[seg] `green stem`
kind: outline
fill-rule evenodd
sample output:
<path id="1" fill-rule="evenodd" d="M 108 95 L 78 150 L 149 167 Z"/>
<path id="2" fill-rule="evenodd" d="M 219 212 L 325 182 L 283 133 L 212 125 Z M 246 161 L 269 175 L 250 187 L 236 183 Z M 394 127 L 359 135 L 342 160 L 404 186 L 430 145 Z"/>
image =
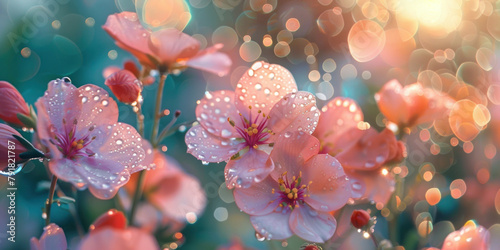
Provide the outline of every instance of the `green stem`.
<path id="1" fill-rule="evenodd" d="M 135 213 L 137 209 L 138 204 L 142 196 L 144 184 L 144 182 L 146 174 L 146 170 L 142 170 L 139 174 L 139 177 L 137 182 L 136 189 L 133 199 L 132 205 L 129 216 L 128 220 L 130 225 L 134 225 L 133 224 Z"/>
<path id="2" fill-rule="evenodd" d="M 158 89 L 157 92 L 155 109 L 154 116 L 153 130 L 152 131 L 151 140 L 152 145 L 155 149 L 158 143 L 158 138 L 160 118 L 162 117 L 161 110 L 162 98 L 165 81 L 168 75 L 169 74 L 163 73 L 161 71 L 161 76 Z"/>
<path id="3" fill-rule="evenodd" d="M 46 216 L 45 220 L 45 224 L 47 227 L 50 223 L 50 219 L 51 207 L 56 186 L 57 180 L 58 178 L 54 175 L 53 174 L 52 179 L 49 194 L 48 198 L 46 202 L 45 212 Z"/>
<path id="4" fill-rule="evenodd" d="M 137 117 L 137 119 L 138 131 L 141 136 L 144 137 L 144 117 L 142 113 L 142 108 L 140 103 L 138 102 L 136 107 L 138 108 L 137 112 L 135 112 Z"/>
<path id="5" fill-rule="evenodd" d="M 378 249 L 378 242 L 375 236 L 372 232 L 369 232 L 370 237 L 372 240 L 376 248 Z"/>

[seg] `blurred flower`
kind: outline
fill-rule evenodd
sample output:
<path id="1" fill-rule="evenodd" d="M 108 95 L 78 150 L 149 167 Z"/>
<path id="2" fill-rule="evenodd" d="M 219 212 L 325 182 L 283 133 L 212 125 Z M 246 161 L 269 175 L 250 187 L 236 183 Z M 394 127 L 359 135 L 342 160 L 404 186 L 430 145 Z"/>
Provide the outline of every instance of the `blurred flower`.
<path id="1" fill-rule="evenodd" d="M 149 75 L 149 69 L 145 68 L 145 70 L 142 74 L 140 71 L 137 67 L 134 61 L 130 60 L 126 60 L 123 66 L 123 69 L 124 70 L 131 72 L 135 77 L 141 81 L 142 85 L 147 86 L 153 84 L 155 81 L 155 77 Z M 103 77 L 106 79 L 115 73 L 121 70 L 122 70 L 120 67 L 114 66 L 107 66 L 103 71 Z"/>
<path id="2" fill-rule="evenodd" d="M 142 90 L 142 85 L 140 81 L 134 76 L 134 74 L 127 70 L 121 70 L 114 73 L 106 79 L 105 84 L 108 86 L 119 101 L 128 104 L 130 104 L 136 101 L 139 97 Z"/>
<path id="3" fill-rule="evenodd" d="M 369 213 L 366 211 L 361 209 L 359 210 L 354 210 L 351 216 L 351 224 L 356 228 L 360 229 L 364 227 L 369 223 L 371 218 Z"/>
<path id="4" fill-rule="evenodd" d="M 238 83 L 236 92 L 223 90 L 214 92 L 207 92 L 204 98 L 199 101 L 196 110 L 197 121 L 201 124 L 191 128 L 186 134 L 185 141 L 188 147 L 188 152 L 200 160 L 208 162 L 215 162 L 228 161 L 225 170 L 226 184 L 228 188 L 239 187 L 248 188 L 252 183 L 262 181 L 274 168 L 273 161 L 268 159 L 268 154 L 271 149 L 268 145 L 273 142 L 276 137 L 283 133 L 290 133 L 301 130 L 311 134 L 314 129 L 319 115 L 314 96 L 307 92 L 296 92 L 297 87 L 291 73 L 281 66 L 257 61 L 243 76 Z"/>
<path id="5" fill-rule="evenodd" d="M 30 110 L 23 97 L 14 86 L 9 83 L 4 81 L 0 81 L 0 105 L 2 108 L 0 112 L 0 118 L 6 122 L 16 126 L 23 127 L 27 126 L 17 117 L 18 113 L 27 117 L 31 117 Z"/>
<path id="6" fill-rule="evenodd" d="M 154 249 L 160 249 L 154 237 L 148 233 L 133 227 L 126 227 L 125 223 L 125 219 L 122 213 L 115 210 L 111 210 L 102 215 L 91 225 L 89 234 L 81 240 L 79 247 L 76 249 L 83 250 L 105 249 L 108 250 L 131 250 Z"/>
<path id="7" fill-rule="evenodd" d="M 450 233 L 446 238 L 443 244 L 442 250 L 467 250 L 471 249 L 478 250 L 488 250 L 490 243 L 490 234 L 488 230 L 481 226 L 477 226 L 474 221 L 468 221 L 460 230 Z"/>
<path id="8" fill-rule="evenodd" d="M 239 238 L 235 238 L 231 240 L 231 244 L 225 246 L 221 246 L 216 249 L 218 250 L 253 250 L 253 248 L 245 247 L 241 240 Z"/>
<path id="9" fill-rule="evenodd" d="M 177 69 L 183 69 L 187 67 L 191 67 L 222 75 L 227 74 L 232 63 L 230 58 L 225 54 L 217 51 L 222 48 L 222 44 L 217 44 L 212 47 L 200 51 L 200 44 L 198 40 L 174 28 L 164 29 L 153 32 L 143 27 L 138 19 L 137 14 L 132 12 L 122 12 L 108 16 L 106 24 L 102 27 L 106 32 L 116 40 L 116 44 L 121 48 L 126 50 L 133 54 L 142 64 L 152 69 L 165 70 L 170 72 Z"/>
<path id="10" fill-rule="evenodd" d="M 394 179 L 388 172 L 384 172 L 381 168 L 389 163 L 401 161 L 404 157 L 405 153 L 405 148 L 402 142 L 398 142 L 394 134 L 388 129 L 378 132 L 363 121 L 363 114 L 361 109 L 354 100 L 347 98 L 337 97 L 324 106 L 316 129 L 313 134 L 321 141 L 321 152 L 329 154 L 336 157 L 342 165 L 351 182 L 353 194 L 352 198 L 359 199 L 367 199 L 385 204 L 389 199 L 394 188 Z"/>
<path id="11" fill-rule="evenodd" d="M 128 182 L 130 174 L 146 168 L 141 163 L 145 158 L 145 151 L 142 146 L 142 138 L 132 126 L 122 123 L 117 123 L 118 117 L 118 109 L 116 104 L 104 89 L 90 84 L 77 88 L 71 84 L 69 77 L 62 80 L 58 79 L 50 82 L 44 96 L 36 102 L 38 113 L 37 133 L 42 144 L 50 149 L 51 159 L 49 166 L 51 172 L 61 179 L 73 183 L 78 189 L 83 189 L 88 186 L 91 193 L 101 199 L 108 199 L 114 196 L 119 188 Z"/>
<path id="12" fill-rule="evenodd" d="M 16 169 L 18 164 L 26 161 L 20 157 L 20 154 L 26 152 L 27 150 L 22 143 L 17 140 L 13 135 L 17 135 L 17 136 L 21 137 L 20 133 L 13 128 L 5 124 L 0 124 L 0 171 L 5 171 L 8 169 L 8 165 L 14 163 Z"/>
<path id="13" fill-rule="evenodd" d="M 447 95 L 441 92 L 428 88 L 423 87 L 421 83 L 414 83 L 404 87 L 395 79 L 386 83 L 379 92 L 375 93 L 375 99 L 382 114 L 390 121 L 397 124 L 401 130 L 403 127 L 412 127 L 419 124 L 430 122 L 443 117 L 447 116 L 455 101 Z"/>
<path id="14" fill-rule="evenodd" d="M 66 238 L 64 232 L 60 227 L 53 223 L 52 223 L 45 227 L 44 228 L 44 232 L 39 240 L 35 237 L 31 238 L 30 245 L 30 250 L 67 250 L 67 245 Z"/>
<path id="15" fill-rule="evenodd" d="M 268 177 L 258 184 L 247 188 L 241 188 L 234 191 L 235 202 L 242 211 L 250 215 L 250 219 L 257 233 L 266 238 L 280 240 L 288 238 L 294 234 L 308 241 L 321 243 L 331 238 L 336 228 L 336 220 L 328 211 L 339 209 L 345 205 L 350 196 L 350 188 L 349 181 L 340 164 L 334 157 L 326 154 L 319 154 L 319 142 L 315 137 L 303 132 L 297 132 L 287 135 L 279 136 L 270 157 L 274 160 L 276 167 Z"/>
<path id="16" fill-rule="evenodd" d="M 321 250 L 323 249 L 319 246 L 315 244 L 303 244 L 305 245 L 301 246 L 301 250 Z"/>
<path id="17" fill-rule="evenodd" d="M 154 161 L 156 168 L 146 173 L 144 189 L 144 195 L 151 204 L 161 212 L 163 224 L 168 224 L 177 222 L 185 224 L 187 219 L 187 214 L 193 213 L 198 217 L 201 215 L 205 208 L 207 202 L 205 193 L 198 179 L 184 172 L 178 162 L 157 150 L 154 150 Z M 137 176 L 133 175 L 129 183 L 126 187 L 129 192 L 133 191 L 136 185 L 137 180 Z M 159 221 L 155 216 L 151 216 L 153 226 Z M 150 224 L 147 220 L 143 220 L 144 224 Z M 137 217 L 141 216 L 139 211 Z"/>

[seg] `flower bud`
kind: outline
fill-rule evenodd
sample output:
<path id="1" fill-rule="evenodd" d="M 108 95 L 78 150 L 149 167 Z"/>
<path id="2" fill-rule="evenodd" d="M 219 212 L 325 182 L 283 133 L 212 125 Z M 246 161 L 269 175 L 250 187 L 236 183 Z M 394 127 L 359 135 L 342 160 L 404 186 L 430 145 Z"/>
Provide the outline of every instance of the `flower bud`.
<path id="1" fill-rule="evenodd" d="M 323 249 L 319 246 L 315 244 L 308 244 L 304 245 L 300 248 L 303 250 L 321 250 Z"/>
<path id="2" fill-rule="evenodd" d="M 44 228 L 44 232 L 38 241 L 36 237 L 31 238 L 30 244 L 31 246 L 31 250 L 44 250 L 63 249 L 67 249 L 67 243 L 65 235 L 63 229 L 53 223 L 52 223 Z"/>
<path id="3" fill-rule="evenodd" d="M 110 209 L 109 211 L 102 215 L 94 221 L 94 223 L 90 226 L 89 230 L 92 234 L 93 233 L 101 229 L 106 228 L 122 229 L 126 229 L 127 225 L 126 219 L 123 213 L 122 212 L 115 209 Z"/>
<path id="4" fill-rule="evenodd" d="M 364 210 L 354 210 L 351 216 L 351 222 L 354 227 L 360 229 L 369 224 L 371 218 L 368 212 Z"/>
<path id="5" fill-rule="evenodd" d="M 133 73 L 127 70 L 121 70 L 113 74 L 106 79 L 105 83 L 111 90 L 116 97 L 121 102 L 129 104 L 137 101 L 142 89 L 142 85 Z"/>
<path id="6" fill-rule="evenodd" d="M 14 86 L 9 83 L 4 81 L 0 81 L 0 96 L 3 98 L 0 98 L 0 107 L 2 107 L 0 113 L 0 118 L 6 122 L 20 127 L 24 127 L 25 126 L 18 118 L 17 114 L 21 114 L 30 117 L 30 111 L 28 106 L 22 96 Z"/>
<path id="7" fill-rule="evenodd" d="M 20 154 L 26 152 L 27 150 L 22 143 L 17 140 L 13 135 L 21 136 L 20 133 L 11 127 L 5 124 L 0 124 L 0 171 L 7 172 L 12 171 L 17 168 L 17 164 L 26 161 L 20 157 Z"/>

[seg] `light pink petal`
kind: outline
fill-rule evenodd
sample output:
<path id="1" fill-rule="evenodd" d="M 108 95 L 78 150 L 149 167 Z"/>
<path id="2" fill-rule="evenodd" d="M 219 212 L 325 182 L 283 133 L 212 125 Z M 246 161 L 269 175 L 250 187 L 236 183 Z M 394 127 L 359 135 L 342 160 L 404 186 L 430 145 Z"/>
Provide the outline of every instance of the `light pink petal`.
<path id="1" fill-rule="evenodd" d="M 307 203 L 317 211 L 329 212 L 343 207 L 351 196 L 351 190 L 350 183 L 340 163 L 333 157 L 327 154 L 319 154 L 321 155 L 316 155 L 306 162 L 306 166 L 302 168 L 304 185 L 310 183 L 308 192 L 309 196 L 305 197 L 304 200 Z"/>
<path id="2" fill-rule="evenodd" d="M 144 28 L 139 21 L 136 13 L 132 12 L 122 12 L 117 14 L 109 15 L 103 28 L 112 38 L 116 40 L 116 44 L 120 47 L 132 53 L 142 63 L 154 68 L 156 65 L 149 59 L 147 55 L 153 55 L 153 54 L 148 45 L 150 38 L 150 31 Z"/>
<path id="3" fill-rule="evenodd" d="M 200 101 L 196 108 L 196 116 L 198 121 L 203 127 L 207 131 L 216 136 L 224 138 L 235 138 L 240 136 L 233 126 L 229 123 L 228 118 L 229 118 L 241 127 L 241 120 L 238 112 L 234 104 L 234 91 L 220 90 L 222 91 L 207 92 L 203 98 Z"/>
<path id="4" fill-rule="evenodd" d="M 381 170 L 376 170 L 372 171 L 345 171 L 348 176 L 351 184 L 352 194 L 352 198 L 357 199 L 364 199 L 378 203 L 386 204 L 389 200 L 391 196 L 394 191 L 394 187 L 395 183 L 394 178 L 389 174 L 384 175 Z"/>
<path id="5" fill-rule="evenodd" d="M 250 216 L 250 220 L 257 233 L 266 238 L 267 239 L 279 240 L 283 240 L 288 238 L 292 236 L 293 234 L 290 228 L 289 223 L 290 213 L 274 212 L 266 215 L 254 216 Z"/>
<path id="6" fill-rule="evenodd" d="M 420 124 L 434 121 L 434 120 L 446 117 L 448 117 L 449 113 L 455 102 L 456 101 L 446 94 L 430 89 L 425 89 L 425 95 L 428 99 L 427 108 L 423 109 L 426 110 L 421 115 L 415 122 L 415 124 Z"/>
<path id="7" fill-rule="evenodd" d="M 169 65 L 174 63 L 178 61 L 187 60 L 193 57 L 198 53 L 200 45 L 199 41 L 192 37 L 176 29 L 170 28 L 168 29 L 163 29 L 152 33 L 148 45 L 151 50 L 154 53 L 161 63 Z"/>
<path id="8" fill-rule="evenodd" d="M 317 212 L 312 208 L 307 205 L 302 205 L 299 207 L 294 209 L 290 216 L 290 227 L 293 233 L 305 240 L 318 243 L 323 243 L 332 237 L 336 229 L 337 224 L 335 218 L 330 214 L 326 212 Z"/>
<path id="9" fill-rule="evenodd" d="M 351 130 L 359 130 L 352 133 L 362 133 L 362 137 L 354 143 L 348 148 L 336 155 L 336 158 L 341 162 L 343 167 L 347 169 L 366 170 L 372 170 L 377 169 L 393 159 L 399 148 L 395 135 L 388 128 L 379 133 L 375 129 L 371 128 L 366 130 L 360 130 L 355 128 Z"/>
<path id="10" fill-rule="evenodd" d="M 210 162 L 216 162 L 227 161 L 235 154 L 245 147 L 245 144 L 241 143 L 241 141 L 235 140 L 224 139 L 213 135 L 204 129 L 201 125 L 198 125 L 193 127 L 186 133 L 185 140 L 187 147 L 187 152 L 191 154 L 198 159 L 203 161 Z"/>
<path id="11" fill-rule="evenodd" d="M 201 51 L 194 57 L 186 61 L 187 66 L 217 74 L 220 76 L 226 75 L 228 73 L 231 66 L 232 62 L 227 54 L 216 51 L 222 48 L 221 44 L 216 44 L 216 45 Z"/>
<path id="12" fill-rule="evenodd" d="M 299 92 L 287 94 L 283 99 L 277 102 L 271 110 L 269 114 L 268 128 L 277 136 L 282 133 L 289 133 L 297 131 L 302 131 L 311 135 L 315 129 L 319 119 L 320 113 L 316 106 L 316 101 L 314 96 L 308 92 L 300 91 Z"/>
<path id="13" fill-rule="evenodd" d="M 71 83 L 64 80 L 70 78 L 64 78 L 51 81 L 48 85 L 48 88 L 43 97 L 39 98 L 36 103 L 37 111 L 40 114 L 41 118 L 37 123 L 37 131 L 42 141 L 52 137 L 50 126 L 53 125 L 56 130 L 60 132 L 70 128 L 73 124 L 73 120 L 77 119 L 79 116 L 82 108 L 82 104 L 80 100 L 78 91 Z M 63 118 L 67 122 L 63 125 Z"/>
<path id="14" fill-rule="evenodd" d="M 49 165 L 51 172 L 64 181 L 73 183 L 77 188 L 81 190 L 88 187 L 92 194 L 101 199 L 111 199 L 121 186 L 122 186 L 128 181 L 130 174 L 125 170 L 123 165 L 115 161 L 102 159 L 98 159 L 87 157 L 83 157 L 76 161 L 65 158 L 50 161 Z"/>
<path id="15" fill-rule="evenodd" d="M 116 66 L 110 66 L 106 67 L 103 71 L 103 75 L 104 79 L 108 78 L 108 77 L 117 72 L 121 70 L 121 68 Z"/>
<path id="16" fill-rule="evenodd" d="M 297 86 L 291 73 L 282 66 L 274 64 L 270 64 L 260 61 L 253 64 L 247 72 L 246 71 L 239 81 L 235 90 L 236 96 L 235 104 L 239 111 L 249 118 L 249 106 L 252 106 L 253 117 L 257 116 L 257 111 L 260 110 L 267 115 L 270 111 L 276 102 L 282 99 L 287 94 L 297 91 Z"/>
<path id="17" fill-rule="evenodd" d="M 77 131 L 87 131 L 91 126 L 112 125 L 118 121 L 118 108 L 116 103 L 109 95 L 107 91 L 95 85 L 89 84 L 77 88 L 79 96 L 77 100 L 81 103 L 81 111 L 77 122 Z M 71 122 L 71 120 L 67 122 Z"/>
<path id="18" fill-rule="evenodd" d="M 403 95 L 403 88 L 399 82 L 395 79 L 388 82 L 384 85 L 380 91 L 375 94 L 375 99 L 381 112 L 388 120 L 397 124 L 408 124 L 410 116 L 409 110 L 407 104 Z"/>
<path id="19" fill-rule="evenodd" d="M 286 170 L 290 176 L 298 176 L 306 161 L 308 160 L 319 152 L 319 143 L 318 139 L 306 133 L 299 131 L 300 132 L 289 133 L 285 133 L 277 138 L 270 156 L 275 165 L 275 170 L 270 174 L 276 181 Z"/>
<path id="20" fill-rule="evenodd" d="M 357 126 L 358 122 L 363 121 L 363 114 L 361 109 L 354 100 L 342 97 L 336 97 L 336 98 L 327 103 L 321 110 L 321 114 L 316 129 L 313 134 L 315 136 L 320 140 L 323 148 L 322 152 L 332 153 L 343 148 L 339 145 L 348 144 L 353 140 L 346 139 L 348 140 L 340 140 L 340 136 L 346 136 L 347 131 Z"/>
<path id="21" fill-rule="evenodd" d="M 64 232 L 60 227 L 53 223 L 52 223 L 45 227 L 44 228 L 44 232 L 39 240 L 33 237 L 31 240 L 31 250 L 67 250 L 67 243 L 66 238 Z"/>
<path id="22" fill-rule="evenodd" d="M 481 226 L 475 225 L 473 221 L 468 221 L 461 229 L 451 233 L 447 236 L 443 244 L 442 250 L 468 250 L 472 249 L 477 250 L 488 250 L 490 243 L 490 232 L 485 228 Z"/>
<path id="23" fill-rule="evenodd" d="M 156 250 L 160 249 L 156 241 L 153 236 L 137 228 L 130 227 L 124 230 L 116 230 L 108 228 L 103 229 L 98 231 L 99 232 L 89 234 L 81 241 L 80 246 L 76 249 L 83 250 L 93 250 L 97 249 L 116 250 L 138 250 L 147 249 Z"/>
<path id="24" fill-rule="evenodd" d="M 351 127 L 351 128 L 335 138 L 330 138 L 335 140 L 335 144 L 329 141 L 322 141 L 322 146 L 321 153 L 327 153 L 331 155 L 336 157 L 340 154 L 344 152 L 349 150 L 364 136 L 365 132 L 364 130 L 361 130 L 356 127 Z"/>
<path id="25" fill-rule="evenodd" d="M 277 182 L 272 179 L 273 178 L 268 177 L 259 183 L 249 188 L 239 188 L 235 189 L 234 193 L 234 198 L 237 206 L 244 212 L 250 215 L 265 215 L 273 212 L 278 206 L 280 201 L 279 196 L 279 186 Z M 272 189 L 273 191 L 274 188 L 277 192 L 273 193 Z"/>
<path id="26" fill-rule="evenodd" d="M 240 188 L 249 188 L 252 184 L 260 182 L 263 180 L 273 171 L 274 167 L 273 161 L 270 159 L 268 154 L 261 150 L 250 148 L 251 149 L 240 158 L 229 161 L 226 165 L 224 175 L 225 173 L 226 186 L 230 189 L 235 187 Z"/>
<path id="27" fill-rule="evenodd" d="M 124 169 L 127 169 L 131 174 L 144 169 L 145 165 L 141 164 L 146 156 L 146 152 L 143 146 L 143 140 L 135 128 L 130 125 L 123 123 L 118 123 L 107 126 L 108 132 L 101 133 L 101 131 L 106 129 L 95 129 L 96 138 L 104 137 L 105 140 L 101 141 L 97 140 L 89 144 L 88 149 L 92 150 L 95 154 L 95 159 L 111 160 L 122 164 Z M 148 153 L 152 153 L 151 149 L 150 147 Z M 110 134 L 107 137 L 103 134 Z M 148 145 L 146 145 L 146 149 L 148 149 Z"/>

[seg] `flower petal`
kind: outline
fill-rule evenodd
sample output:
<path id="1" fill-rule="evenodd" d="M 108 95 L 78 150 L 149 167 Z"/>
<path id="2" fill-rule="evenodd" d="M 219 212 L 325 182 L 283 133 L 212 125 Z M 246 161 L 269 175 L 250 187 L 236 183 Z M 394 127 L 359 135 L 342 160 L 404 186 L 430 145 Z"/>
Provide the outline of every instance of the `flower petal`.
<path id="1" fill-rule="evenodd" d="M 394 178 L 389 174 L 385 175 L 379 170 L 375 170 L 373 171 L 346 171 L 346 173 L 349 178 L 351 184 L 352 190 L 352 198 L 359 199 L 365 199 L 379 203 L 386 204 L 389 200 L 391 196 L 394 191 L 395 183 Z"/>
<path id="2" fill-rule="evenodd" d="M 196 56 L 185 62 L 187 66 L 206 71 L 217 74 L 220 76 L 226 75 L 228 73 L 232 63 L 231 59 L 225 53 L 217 52 L 218 48 L 219 49 L 223 47 L 218 44 L 199 52 Z"/>
<path id="3" fill-rule="evenodd" d="M 302 131 L 311 134 L 315 130 L 319 117 L 320 113 L 316 106 L 316 101 L 314 96 L 308 92 L 300 91 L 299 92 L 287 94 L 284 98 L 276 103 L 271 110 L 269 114 L 268 128 L 270 128 L 276 135 L 298 131 Z"/>
<path id="4" fill-rule="evenodd" d="M 323 243 L 332 237 L 336 229 L 337 224 L 335 218 L 331 214 L 324 212 L 317 212 L 312 208 L 307 205 L 303 205 L 294 209 L 290 216 L 290 227 L 293 233 L 305 240 L 318 243 Z"/>
<path id="5" fill-rule="evenodd" d="M 266 215 L 254 216 L 250 216 L 250 220 L 257 233 L 266 238 L 266 239 L 283 240 L 288 238 L 292 236 L 293 234 L 290 228 L 289 223 L 290 213 L 274 212 Z"/>
<path id="6" fill-rule="evenodd" d="M 382 87 L 380 91 L 375 94 L 375 99 L 379 108 L 381 112 L 388 120 L 397 124 L 407 124 L 410 118 L 410 114 L 407 103 L 402 95 L 403 93 L 403 89 L 402 85 L 395 79 L 388 82 Z"/>
<path id="7" fill-rule="evenodd" d="M 148 45 L 150 50 L 154 53 L 161 63 L 169 65 L 174 63 L 180 60 L 185 60 L 193 57 L 198 53 L 200 45 L 199 41 L 192 37 L 176 29 L 170 28 L 156 31 L 152 33 Z"/>
<path id="8" fill-rule="evenodd" d="M 289 93 L 296 92 L 297 90 L 297 86 L 291 73 L 285 68 L 276 64 L 270 64 L 260 61 L 253 64 L 249 70 L 242 76 L 238 83 L 235 91 L 236 95 L 235 105 L 238 109 L 246 117 L 250 116 L 248 107 L 252 106 L 253 117 L 257 116 L 257 111 L 260 110 L 264 113 L 268 114 L 276 102 L 277 102 Z"/>
<path id="9" fill-rule="evenodd" d="M 363 114 L 361 109 L 354 100 L 342 97 L 337 97 L 332 100 L 322 108 L 317 127 L 313 134 L 315 136 L 320 140 L 323 148 L 322 152 L 326 152 L 335 154 L 334 152 L 342 149 L 342 144 L 348 144 L 351 140 L 340 140 L 340 136 L 346 136 L 346 132 L 357 125 L 361 121 L 363 121 Z"/>
<path id="10" fill-rule="evenodd" d="M 196 108 L 196 116 L 198 121 L 203 127 L 206 130 L 212 134 L 224 138 L 235 138 L 240 136 L 234 127 L 228 122 L 228 118 L 235 122 L 239 126 L 241 127 L 240 117 L 234 103 L 234 92 L 232 91 L 220 90 L 222 91 L 207 92 L 203 98 L 200 101 Z"/>
<path id="11" fill-rule="evenodd" d="M 39 240 L 33 237 L 31 240 L 31 250 L 51 250 L 49 249 L 60 250 L 67 249 L 67 243 L 66 238 L 64 232 L 60 227 L 53 223 L 52 223 L 45 227 L 44 228 L 44 232 Z"/>
<path id="12" fill-rule="evenodd" d="M 88 84 L 78 88 L 78 92 L 79 96 L 78 101 L 81 102 L 81 111 L 79 116 L 76 131 L 87 131 L 91 126 L 112 125 L 118 121 L 118 108 L 116 103 L 109 95 L 107 91 L 93 84 Z"/>
<path id="13" fill-rule="evenodd" d="M 235 154 L 245 147 L 245 144 L 241 143 L 241 141 L 235 140 L 224 139 L 219 137 L 214 136 L 204 129 L 201 125 L 198 125 L 193 127 L 186 133 L 185 140 L 187 147 L 187 152 L 191 154 L 198 159 L 203 161 L 212 162 L 216 162 L 227 161 Z"/>
<path id="14" fill-rule="evenodd" d="M 434 120 L 442 118 L 446 118 L 449 114 L 449 113 L 455 102 L 456 101 L 446 94 L 432 89 L 424 89 L 425 96 L 428 100 L 425 107 L 422 103 L 414 109 L 419 110 L 424 110 L 417 119 L 414 123 L 416 124 L 420 124 L 434 121 Z"/>
<path id="15" fill-rule="evenodd" d="M 286 170 L 290 176 L 298 176 L 306 161 L 308 160 L 319 152 L 319 143 L 318 139 L 306 133 L 299 131 L 300 132 L 288 133 L 284 133 L 277 138 L 270 156 L 275 165 L 275 170 L 270 174 L 276 181 Z"/>
<path id="16" fill-rule="evenodd" d="M 132 12 L 125 12 L 127 11 L 116 14 L 109 15 L 103 28 L 112 38 L 116 40 L 116 44 L 123 49 L 132 53 L 142 63 L 154 68 L 156 65 L 149 59 L 148 55 L 153 55 L 153 54 L 148 45 L 150 38 L 150 31 L 144 28 L 139 21 L 136 13 Z"/>
<path id="17" fill-rule="evenodd" d="M 258 184 L 253 186 L 250 188 L 238 188 L 234 190 L 234 197 L 236 204 L 241 210 L 250 215 L 265 215 L 273 212 L 278 206 L 280 201 L 278 192 L 273 193 L 272 189 L 277 189 L 278 185 L 272 178 L 268 177 L 262 181 Z"/>
<path id="18" fill-rule="evenodd" d="M 103 74 L 104 79 L 108 78 L 108 77 L 117 72 L 123 69 L 119 68 L 121 67 L 113 66 L 109 66 L 104 69 L 102 74 Z"/>
<path id="19" fill-rule="evenodd" d="M 470 249 L 479 250 L 485 250 L 490 249 L 490 232 L 485 228 L 481 226 L 476 225 L 473 221 L 468 221 L 461 229 L 453 232 L 448 235 L 445 240 L 443 244 L 442 250 L 466 250 Z"/>
<path id="20" fill-rule="evenodd" d="M 384 129 L 382 132 L 378 133 L 375 129 L 371 128 L 366 130 L 360 130 L 356 128 L 354 130 L 358 130 L 358 133 L 362 133 L 362 137 L 354 143 L 348 148 L 336 155 L 336 158 L 341 162 L 343 167 L 348 169 L 365 170 L 371 170 L 378 169 L 393 159 L 397 152 L 399 147 L 394 133 L 388 129 Z"/>
<path id="21" fill-rule="evenodd" d="M 274 167 L 273 161 L 270 159 L 268 154 L 261 150 L 250 148 L 251 149 L 240 158 L 229 161 L 226 165 L 225 170 L 225 175 L 226 185 L 230 190 L 234 187 L 241 188 L 249 188 L 252 184 L 260 182 L 263 180 L 273 171 Z"/>
<path id="22" fill-rule="evenodd" d="M 131 250 L 140 249 L 160 249 L 156 241 L 153 236 L 137 228 L 130 227 L 124 230 L 117 230 L 106 228 L 95 233 L 87 235 L 81 242 L 79 247 L 76 249 L 83 250 L 106 249 L 109 250 L 122 250 L 127 249 Z"/>
<path id="23" fill-rule="evenodd" d="M 306 162 L 306 166 L 303 168 L 303 179 L 305 184 L 309 183 L 309 189 L 308 196 L 304 198 L 304 201 L 317 211 L 329 212 L 333 210 L 339 209 L 345 205 L 351 196 L 351 190 L 350 183 L 340 163 L 332 156 L 325 154 L 319 154 L 321 155 L 316 155 Z"/>

